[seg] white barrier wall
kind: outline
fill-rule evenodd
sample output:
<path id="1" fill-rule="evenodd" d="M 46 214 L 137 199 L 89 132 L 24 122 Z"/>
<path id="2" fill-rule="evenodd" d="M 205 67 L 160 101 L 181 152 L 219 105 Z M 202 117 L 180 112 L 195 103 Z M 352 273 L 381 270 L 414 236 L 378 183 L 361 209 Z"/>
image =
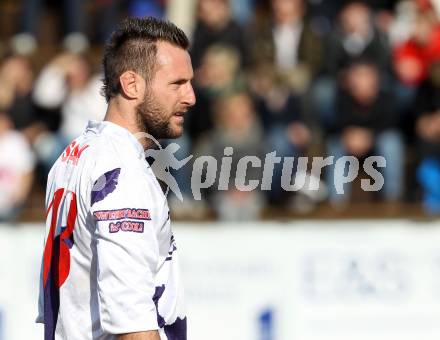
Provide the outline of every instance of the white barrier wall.
<path id="1" fill-rule="evenodd" d="M 438 340 L 440 336 L 440 223 L 423 224 L 404 221 L 316 221 L 310 222 L 293 222 L 288 224 L 268 223 L 230 225 L 208 224 L 177 224 L 174 228 L 182 264 L 189 319 L 189 340 L 404 340 L 408 339 Z M 35 317 L 43 230 L 41 226 L 21 226 L 17 227 L 0 227 L 0 340 L 43 339 L 41 326 L 33 323 Z"/>

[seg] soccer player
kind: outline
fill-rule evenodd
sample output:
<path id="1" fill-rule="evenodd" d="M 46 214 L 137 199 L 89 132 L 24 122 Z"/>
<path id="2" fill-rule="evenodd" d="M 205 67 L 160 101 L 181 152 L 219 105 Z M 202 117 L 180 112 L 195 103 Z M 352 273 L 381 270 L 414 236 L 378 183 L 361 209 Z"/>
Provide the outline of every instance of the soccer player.
<path id="1" fill-rule="evenodd" d="M 186 340 L 186 323 L 180 279 L 176 266 L 176 245 L 170 226 L 169 211 L 166 199 L 149 165 L 145 160 L 144 151 L 153 144 L 149 139 L 136 138 L 147 133 L 157 139 L 178 137 L 182 134 L 185 111 L 196 102 L 191 83 L 193 72 L 188 51 L 188 39 L 182 31 L 171 23 L 152 18 L 132 18 L 123 22 L 113 34 L 105 48 L 103 61 L 104 81 L 103 91 L 108 103 L 104 122 L 90 122 L 83 134 L 72 142 L 58 159 L 49 174 L 46 198 L 47 215 L 45 244 L 42 267 L 38 322 L 44 323 L 46 340 L 56 339 L 71 340 Z"/>

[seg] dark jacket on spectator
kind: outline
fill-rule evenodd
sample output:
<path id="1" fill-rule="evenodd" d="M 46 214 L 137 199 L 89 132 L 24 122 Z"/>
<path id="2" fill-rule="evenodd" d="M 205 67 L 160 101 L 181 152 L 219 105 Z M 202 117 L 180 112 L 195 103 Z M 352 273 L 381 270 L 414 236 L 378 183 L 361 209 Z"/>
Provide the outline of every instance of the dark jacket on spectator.
<path id="1" fill-rule="evenodd" d="M 211 46 L 216 44 L 220 44 L 235 48 L 238 51 L 241 58 L 242 65 L 245 66 L 247 62 L 247 58 L 245 48 L 245 44 L 243 30 L 237 22 L 231 20 L 223 29 L 216 31 L 201 22 L 197 23 L 193 36 L 192 46 L 190 52 L 194 69 L 196 69 L 200 66 L 202 58 L 206 50 Z"/>
<path id="2" fill-rule="evenodd" d="M 338 94 L 336 106 L 337 113 L 335 123 L 330 132 L 338 134 L 342 132 L 346 128 L 352 126 L 361 127 L 369 129 L 374 133 L 379 133 L 397 126 L 398 122 L 398 118 L 393 104 L 393 100 L 388 93 L 383 91 L 379 93 L 375 101 L 368 105 L 364 105 L 356 101 L 350 94 L 342 90 Z"/>
<path id="3" fill-rule="evenodd" d="M 416 119 L 421 117 L 425 115 L 433 115 L 436 111 L 440 110 L 440 87 L 435 87 L 429 79 L 422 83 L 422 84 L 418 90 L 414 108 Z M 435 157 L 440 158 L 440 141 L 439 143 L 419 139 L 418 144 L 419 155 L 423 157 Z"/>
<path id="4" fill-rule="evenodd" d="M 326 70 L 330 75 L 335 76 L 343 69 L 349 65 L 350 65 L 353 59 L 361 59 L 374 61 L 381 72 L 390 71 L 390 53 L 389 44 L 384 34 L 375 29 L 374 28 L 373 34 L 369 42 L 359 54 L 350 54 L 348 50 L 344 46 L 344 37 L 342 33 L 337 30 L 330 36 L 326 52 Z"/>
<path id="5" fill-rule="evenodd" d="M 284 106 L 279 109 L 275 109 L 270 107 L 266 101 L 261 98 L 257 97 L 255 99 L 256 107 L 256 111 L 260 113 L 261 121 L 262 125 L 266 131 L 268 129 L 275 125 L 282 125 L 286 126 L 291 123 L 303 120 L 301 114 L 301 106 L 300 99 L 292 94 L 291 93 L 288 97 Z"/>
<path id="6" fill-rule="evenodd" d="M 273 23 L 269 20 L 258 24 L 256 24 L 249 29 L 247 33 L 248 37 L 247 42 L 247 47 L 251 64 L 256 65 L 265 63 L 269 63 L 273 64 L 275 61 L 275 45 L 273 35 Z M 321 39 L 313 29 L 309 21 L 306 19 L 303 23 L 303 27 L 298 48 L 298 63 L 308 66 L 308 70 L 313 77 L 321 70 L 323 58 L 323 52 Z"/>

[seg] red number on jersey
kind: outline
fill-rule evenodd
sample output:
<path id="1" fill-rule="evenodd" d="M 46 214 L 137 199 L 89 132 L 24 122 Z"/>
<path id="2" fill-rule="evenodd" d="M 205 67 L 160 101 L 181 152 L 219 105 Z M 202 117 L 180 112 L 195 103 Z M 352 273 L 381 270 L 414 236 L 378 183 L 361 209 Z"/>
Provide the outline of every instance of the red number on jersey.
<path id="1" fill-rule="evenodd" d="M 57 288 L 61 287 L 67 278 L 70 270 L 70 249 L 74 243 L 73 236 L 73 232 L 77 215 L 77 206 L 75 193 L 62 189 L 58 189 L 55 193 L 53 199 L 48 208 L 47 215 L 51 214 L 51 220 L 49 233 L 46 242 L 44 252 L 44 260 L 43 281 L 45 287 L 51 275 Z M 59 225 L 60 225 L 59 235 L 55 235 Z M 62 227 L 61 223 L 66 220 L 66 225 Z"/>

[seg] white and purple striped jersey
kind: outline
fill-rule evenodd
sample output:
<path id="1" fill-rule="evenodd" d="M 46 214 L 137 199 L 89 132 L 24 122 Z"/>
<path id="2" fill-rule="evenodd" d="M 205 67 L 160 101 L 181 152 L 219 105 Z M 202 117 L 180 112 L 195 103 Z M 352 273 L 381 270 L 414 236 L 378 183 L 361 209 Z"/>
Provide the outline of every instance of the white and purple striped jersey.
<path id="1" fill-rule="evenodd" d="M 49 174 L 46 197 L 46 235 L 41 274 L 38 322 L 44 323 L 46 340 L 60 339 L 67 340 L 114 340 L 116 334 L 158 330 L 162 340 L 186 340 L 186 319 L 183 308 L 183 296 L 177 264 L 176 244 L 171 230 L 168 205 L 160 186 L 149 165 L 145 160 L 143 147 L 128 130 L 109 122 L 90 122 L 84 133 L 70 144 L 56 162 Z"/>

